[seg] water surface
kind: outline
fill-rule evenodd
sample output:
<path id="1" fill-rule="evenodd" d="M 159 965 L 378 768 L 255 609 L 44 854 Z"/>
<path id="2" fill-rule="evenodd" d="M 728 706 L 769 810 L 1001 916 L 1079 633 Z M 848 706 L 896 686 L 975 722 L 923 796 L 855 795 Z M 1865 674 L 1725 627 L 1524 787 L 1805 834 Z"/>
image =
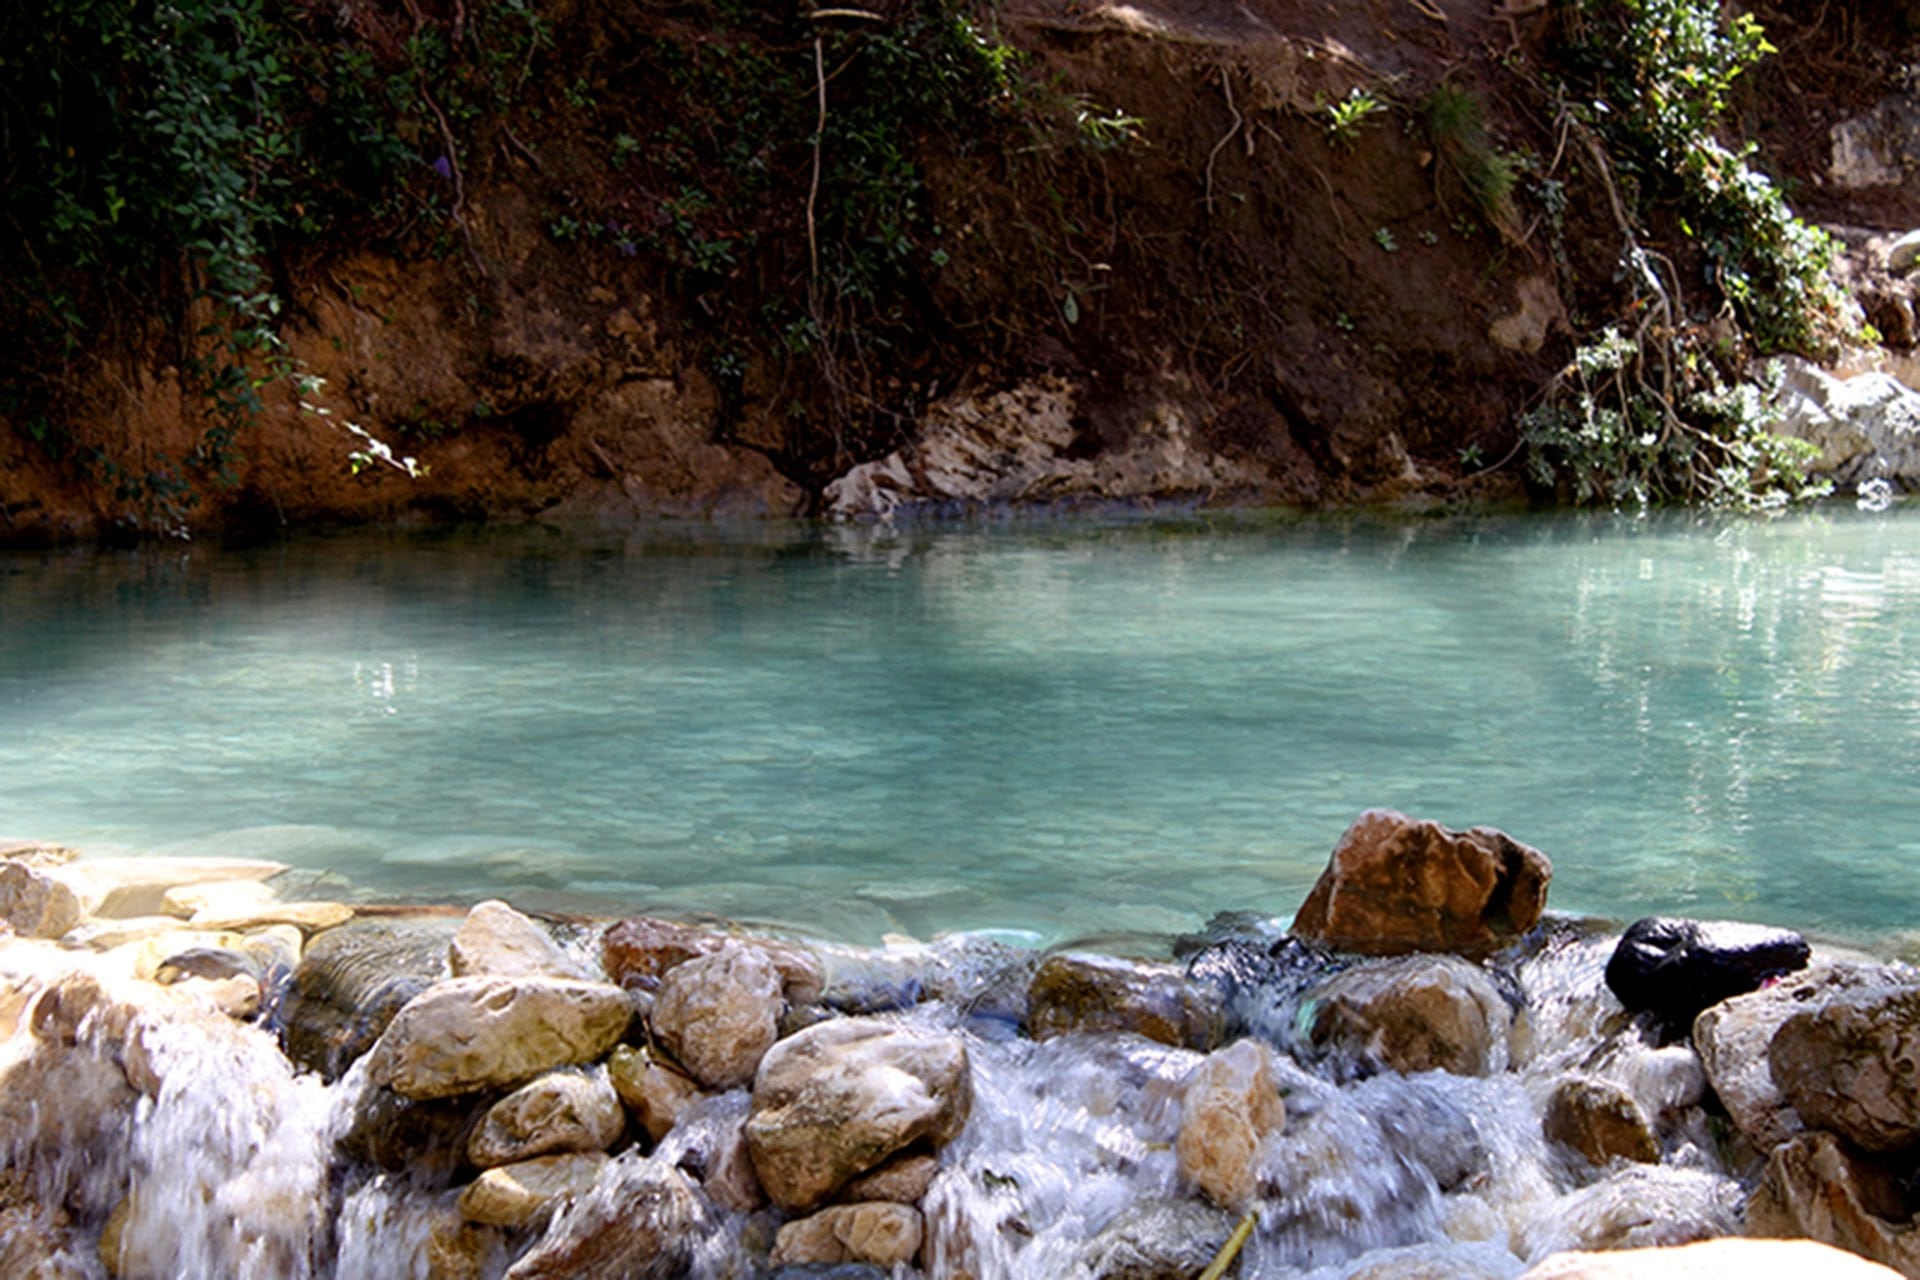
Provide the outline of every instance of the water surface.
<path id="1" fill-rule="evenodd" d="M 719 914 L 856 940 L 993 926 L 1047 939 L 1190 929 L 1223 908 L 1291 915 L 1349 820 L 1370 805 L 1507 830 L 1554 859 L 1553 906 L 1628 918 L 1657 911 L 1762 919 L 1875 942 L 1920 921 L 1920 509 L 1872 513 L 1837 508 L 1767 520 L 1699 515 L 1294 520 L 1254 517 L 872 529 L 656 530 L 633 536 L 536 530 L 316 538 L 242 551 L 202 547 L 0 555 L 0 834 L 60 839 L 92 850 L 261 854 L 333 875 L 318 891 Z"/>

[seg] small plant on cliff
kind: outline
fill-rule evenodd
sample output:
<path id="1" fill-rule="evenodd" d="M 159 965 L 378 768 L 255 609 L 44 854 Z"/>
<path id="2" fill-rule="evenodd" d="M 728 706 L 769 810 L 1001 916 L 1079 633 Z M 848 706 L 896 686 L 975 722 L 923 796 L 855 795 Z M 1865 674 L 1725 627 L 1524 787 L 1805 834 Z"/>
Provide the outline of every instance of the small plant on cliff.
<path id="1" fill-rule="evenodd" d="M 1355 86 L 1343 100 L 1325 105 L 1324 111 L 1327 117 L 1326 129 L 1330 141 L 1340 146 L 1350 147 L 1357 141 L 1364 127 L 1373 122 L 1387 110 L 1385 103 L 1367 89 Z"/>

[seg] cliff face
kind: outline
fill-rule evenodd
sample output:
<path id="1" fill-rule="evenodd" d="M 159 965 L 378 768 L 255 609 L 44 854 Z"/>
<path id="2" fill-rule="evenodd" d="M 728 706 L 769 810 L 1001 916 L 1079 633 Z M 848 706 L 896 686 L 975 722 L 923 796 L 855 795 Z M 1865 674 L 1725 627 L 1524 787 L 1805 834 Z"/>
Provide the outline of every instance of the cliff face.
<path id="1" fill-rule="evenodd" d="M 1515 418 L 1569 357 L 1574 330 L 1618 306 L 1618 234 L 1607 180 L 1583 157 L 1567 107 L 1547 94 L 1565 17 L 1555 6 L 1460 0 L 1330 6 L 1293 0 L 1151 0 L 1127 5 L 1018 0 L 944 28 L 954 11 L 902 2 L 834 19 L 723 4 L 583 6 L 548 0 L 521 98 L 445 133 L 449 145 L 407 181 L 432 188 L 442 220 L 398 234 L 335 236 L 284 246 L 275 264 L 289 367 L 319 383 L 275 380 L 221 468 L 194 462 L 211 418 L 172 336 L 205 316 L 147 319 L 81 361 L 51 450 L 18 420 L 0 432 L 0 539 L 18 541 L 350 519 L 882 514 L 905 504 L 1118 500 L 1318 504 L 1519 494 Z M 1789 37 L 1755 89 L 1754 128 L 1805 181 L 1822 218 L 1898 228 L 1917 202 L 1896 137 L 1873 175 L 1836 180 L 1826 148 L 1835 124 L 1878 111 L 1898 78 L 1902 18 L 1842 5 L 1821 21 L 1763 14 Z M 423 476 L 346 460 L 367 445 L 345 422 L 425 465 Z M 342 9 L 377 47 L 379 6 Z M 1489 160 L 1508 180 L 1489 192 Z"/>

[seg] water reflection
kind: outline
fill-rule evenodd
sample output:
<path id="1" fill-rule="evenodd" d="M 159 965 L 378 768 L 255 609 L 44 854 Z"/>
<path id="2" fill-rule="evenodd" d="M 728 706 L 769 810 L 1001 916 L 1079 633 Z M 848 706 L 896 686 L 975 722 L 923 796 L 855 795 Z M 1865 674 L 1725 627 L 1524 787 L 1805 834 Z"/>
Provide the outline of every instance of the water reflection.
<path id="1" fill-rule="evenodd" d="M 1920 602 L 1915 512 L 1838 509 L 1765 521 L 1701 515 L 1389 519 L 1183 515 L 1178 520 L 579 533 L 534 529 L 417 537 L 344 536 L 241 551 L 51 553 L 0 558 L 0 687 L 13 765 L 0 774 L 0 831 L 135 848 L 218 845 L 331 868 L 374 891 L 708 910 L 858 937 L 1005 924 L 1057 937 L 1103 930 L 1180 930 L 1224 907 L 1290 913 L 1354 813 L 1380 803 L 1462 824 L 1497 823 L 1555 857 L 1557 906 L 1627 915 L 1660 909 L 1730 914 L 1868 935 L 1920 917 L 1903 865 L 1920 825 L 1920 676 L 1900 623 Z"/>

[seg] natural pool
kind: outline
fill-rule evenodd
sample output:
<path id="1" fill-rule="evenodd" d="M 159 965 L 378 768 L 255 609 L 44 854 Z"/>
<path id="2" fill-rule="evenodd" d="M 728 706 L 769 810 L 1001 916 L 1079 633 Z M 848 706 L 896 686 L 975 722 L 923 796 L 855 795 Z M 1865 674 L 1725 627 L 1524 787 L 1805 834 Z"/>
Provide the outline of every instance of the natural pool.
<path id="1" fill-rule="evenodd" d="M 888 528 L 657 529 L 630 535 L 534 528 L 312 538 L 236 551 L 196 546 L 0 555 L 0 832 L 113 850 L 274 856 L 380 897 L 510 898 L 520 905 L 713 913 L 857 941 L 985 926 L 1031 931 L 1040 941 L 1190 929 L 1224 908 L 1290 915 L 1350 819 L 1369 805 L 1506 830 L 1554 858 L 1554 907 L 1624 917 L 1667 911 L 1771 921 L 1882 945 L 1920 916 L 1920 507 L 1871 514 L 1839 506 L 1767 519 L 1695 514 L 1443 518 L 1191 516 L 1166 521 L 1054 520 Z"/>

